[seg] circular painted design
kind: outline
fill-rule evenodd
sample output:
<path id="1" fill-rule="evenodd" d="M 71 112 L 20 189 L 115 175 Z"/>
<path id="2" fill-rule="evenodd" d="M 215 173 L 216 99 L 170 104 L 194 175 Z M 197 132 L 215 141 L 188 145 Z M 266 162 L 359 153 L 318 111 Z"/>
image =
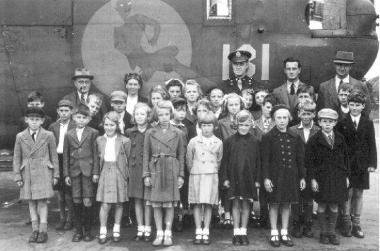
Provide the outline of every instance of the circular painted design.
<path id="1" fill-rule="evenodd" d="M 176 70 L 178 66 L 185 67 L 190 67 L 192 53 L 191 38 L 186 24 L 173 7 L 160 0 L 140 0 L 136 1 L 124 0 L 112 0 L 94 13 L 86 27 L 82 39 L 81 50 L 84 66 L 95 75 L 94 83 L 101 92 L 108 95 L 114 90 L 124 90 L 123 76 L 126 72 L 139 72 L 143 75 L 144 83 L 142 93 L 146 95 L 152 86 L 163 83 L 171 77 L 180 77 Z"/>

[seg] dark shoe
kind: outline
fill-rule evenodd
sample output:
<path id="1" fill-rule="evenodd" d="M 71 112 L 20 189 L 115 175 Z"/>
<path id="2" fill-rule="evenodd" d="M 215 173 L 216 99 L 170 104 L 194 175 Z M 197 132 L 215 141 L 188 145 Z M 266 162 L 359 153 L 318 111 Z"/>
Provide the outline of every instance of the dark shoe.
<path id="1" fill-rule="evenodd" d="M 151 242 L 152 238 L 152 237 L 151 233 L 150 235 L 146 236 L 148 235 L 144 235 L 143 240 L 146 242 Z"/>
<path id="2" fill-rule="evenodd" d="M 270 237 L 270 241 L 269 241 L 272 247 L 280 247 L 280 244 L 279 235 L 273 235 Z"/>
<path id="3" fill-rule="evenodd" d="M 67 221 L 64 226 L 63 229 L 63 230 L 67 231 L 72 229 L 73 227 L 73 223 L 68 221 Z"/>
<path id="4" fill-rule="evenodd" d="M 83 238 L 83 234 L 81 232 L 77 232 L 73 235 L 72 242 L 80 242 Z"/>
<path id="5" fill-rule="evenodd" d="M 193 243 L 194 245 L 198 245 L 202 244 L 202 235 L 200 234 L 196 234 L 194 238 Z"/>
<path id="6" fill-rule="evenodd" d="M 144 240 L 144 237 L 143 232 L 138 231 L 138 232 L 134 238 L 134 241 L 140 241 Z"/>
<path id="7" fill-rule="evenodd" d="M 101 234 L 103 235 L 99 235 L 98 239 L 98 243 L 102 245 L 106 243 L 107 241 L 107 235 Z"/>
<path id="8" fill-rule="evenodd" d="M 328 237 L 330 243 L 334 245 L 340 245 L 340 242 L 336 234 L 330 234 Z"/>
<path id="9" fill-rule="evenodd" d="M 312 226 L 312 222 L 308 222 L 303 229 L 303 235 L 308 238 L 313 238 Z"/>
<path id="10" fill-rule="evenodd" d="M 238 235 L 233 235 L 232 242 L 233 245 L 239 245 L 240 243 L 240 236 Z"/>
<path id="11" fill-rule="evenodd" d="M 285 246 L 292 247 L 294 246 L 294 244 L 289 235 L 281 235 L 281 244 L 282 242 Z"/>
<path id="12" fill-rule="evenodd" d="M 62 218 L 56 226 L 55 229 L 58 230 L 64 230 L 65 222 L 64 218 L 63 220 Z"/>
<path id="13" fill-rule="evenodd" d="M 360 238 L 364 238 L 364 234 L 360 226 L 353 226 L 352 229 L 352 235 L 355 237 Z"/>
<path id="14" fill-rule="evenodd" d="M 113 242 L 120 242 L 121 239 L 120 234 L 121 233 L 115 232 L 114 231 L 113 236 L 112 238 Z"/>
<path id="15" fill-rule="evenodd" d="M 94 238 L 95 237 L 91 235 L 90 231 L 86 231 L 84 234 L 83 240 L 87 242 L 89 242 L 93 240 Z"/>
<path id="16" fill-rule="evenodd" d="M 183 230 L 183 226 L 184 224 L 182 220 L 178 220 L 178 218 L 174 223 L 174 231 L 178 232 L 182 232 Z"/>
<path id="17" fill-rule="evenodd" d="M 249 241 L 247 235 L 242 235 L 240 239 L 240 244 L 245 246 L 249 245 Z"/>
<path id="18" fill-rule="evenodd" d="M 38 233 L 39 235 L 38 231 L 33 231 L 30 237 L 29 238 L 29 243 L 35 243 L 36 242 L 38 238 Z"/>
<path id="19" fill-rule="evenodd" d="M 318 241 L 322 244 L 329 244 L 329 239 L 327 235 L 322 233 L 320 235 L 320 241 Z"/>
<path id="20" fill-rule="evenodd" d="M 347 224 L 344 224 L 343 228 L 342 226 L 342 230 L 341 232 L 342 236 L 347 237 L 352 237 L 351 228 L 351 226 Z"/>
<path id="21" fill-rule="evenodd" d="M 36 241 L 38 243 L 44 243 L 48 240 L 48 236 L 46 232 L 39 232 L 38 235 L 38 237 Z"/>
<path id="22" fill-rule="evenodd" d="M 232 229 L 233 227 L 231 219 L 225 219 L 223 223 L 223 228 L 226 229 Z"/>
<path id="23" fill-rule="evenodd" d="M 202 244 L 206 245 L 210 245 L 211 241 L 210 240 L 209 235 L 205 234 L 202 236 Z"/>
<path id="24" fill-rule="evenodd" d="M 303 234 L 302 233 L 302 227 L 300 223 L 299 222 L 295 222 L 293 225 L 292 234 L 293 237 L 298 238 L 302 238 Z"/>

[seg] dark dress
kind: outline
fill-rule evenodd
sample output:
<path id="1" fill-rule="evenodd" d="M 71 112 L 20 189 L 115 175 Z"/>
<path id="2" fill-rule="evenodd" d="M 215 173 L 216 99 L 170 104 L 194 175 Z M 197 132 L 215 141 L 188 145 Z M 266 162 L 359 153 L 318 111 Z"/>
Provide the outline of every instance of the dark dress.
<path id="1" fill-rule="evenodd" d="M 321 130 L 310 138 L 306 146 L 305 157 L 305 165 L 307 166 L 310 179 L 316 179 L 318 184 L 319 190 L 314 196 L 317 203 L 342 203 L 348 200 L 348 191 L 346 182 L 346 178 L 349 176 L 348 155 L 347 146 L 342 135 L 339 133 L 335 133 L 334 145 L 332 149 L 325 136 Z"/>
<path id="2" fill-rule="evenodd" d="M 259 182 L 260 172 L 260 160 L 259 143 L 256 137 L 250 134 L 242 135 L 236 132 L 235 134 L 226 139 L 223 144 L 223 155 L 221 169 L 221 183 L 223 184 L 225 180 L 230 180 L 230 187 L 227 191 L 228 198 L 257 199 L 257 193 L 255 185 L 255 182 Z"/>
<path id="3" fill-rule="evenodd" d="M 149 189 L 144 186 L 143 177 L 142 179 L 143 173 L 143 157 L 145 132 L 143 133 L 138 130 L 136 126 L 126 130 L 126 135 L 131 141 L 130 158 L 128 163 L 129 165 L 129 183 L 128 196 L 132 198 L 145 199 L 144 194 L 149 193 Z"/>
<path id="4" fill-rule="evenodd" d="M 369 176 L 368 167 L 377 167 L 377 155 L 374 125 L 372 121 L 362 115 L 359 122 L 357 131 L 349 114 L 337 125 L 336 130 L 343 134 L 348 148 L 350 171 L 350 183 L 351 187 L 361 189 L 369 189 Z"/>
<path id="5" fill-rule="evenodd" d="M 274 187 L 271 193 L 267 192 L 268 203 L 298 203 L 299 199 L 299 195 L 300 179 L 305 178 L 304 157 L 304 144 L 299 135 L 289 130 L 285 132 L 280 132 L 275 126 L 273 129 L 263 136 L 261 149 L 262 151 L 262 177 L 264 181 L 267 178 L 271 180 Z"/>

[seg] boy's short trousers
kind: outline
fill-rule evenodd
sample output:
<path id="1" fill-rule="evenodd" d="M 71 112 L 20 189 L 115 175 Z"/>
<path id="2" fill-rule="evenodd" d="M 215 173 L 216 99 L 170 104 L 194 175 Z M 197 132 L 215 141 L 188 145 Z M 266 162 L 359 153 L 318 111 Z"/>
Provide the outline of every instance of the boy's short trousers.
<path id="1" fill-rule="evenodd" d="M 91 175 L 90 177 L 85 176 L 81 174 L 75 177 L 71 177 L 71 182 L 72 192 L 73 198 L 93 198 L 94 196 L 94 188 Z"/>

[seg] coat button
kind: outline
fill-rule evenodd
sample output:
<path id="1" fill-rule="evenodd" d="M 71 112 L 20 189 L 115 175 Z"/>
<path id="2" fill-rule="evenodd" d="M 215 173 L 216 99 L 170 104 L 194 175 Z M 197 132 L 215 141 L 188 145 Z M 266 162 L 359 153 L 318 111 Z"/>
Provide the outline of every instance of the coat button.
<path id="1" fill-rule="evenodd" d="M 282 160 L 285 161 L 287 159 L 283 158 Z"/>
<path id="2" fill-rule="evenodd" d="M 282 155 L 283 154 L 286 152 L 282 151 Z"/>
<path id="3" fill-rule="evenodd" d="M 281 148 L 284 148 L 284 145 L 281 145 Z"/>
<path id="4" fill-rule="evenodd" d="M 291 155 L 291 152 L 288 152 L 288 155 Z"/>

